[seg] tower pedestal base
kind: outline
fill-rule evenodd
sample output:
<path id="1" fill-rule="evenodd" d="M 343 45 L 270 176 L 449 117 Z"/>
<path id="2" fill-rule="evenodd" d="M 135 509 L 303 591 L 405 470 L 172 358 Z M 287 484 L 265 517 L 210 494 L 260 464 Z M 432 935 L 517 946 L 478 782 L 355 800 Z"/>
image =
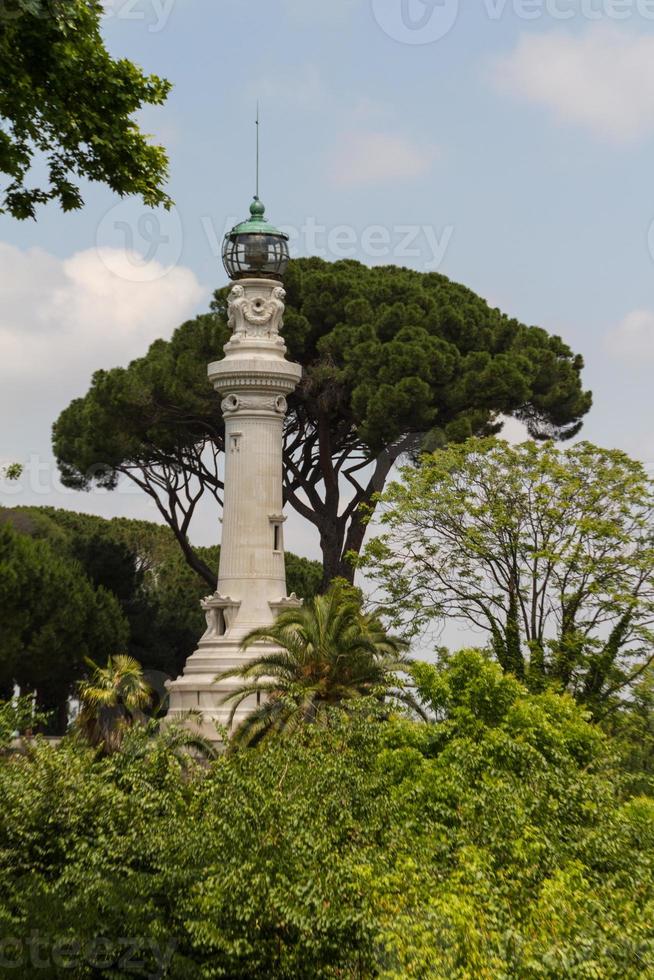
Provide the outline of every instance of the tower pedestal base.
<path id="1" fill-rule="evenodd" d="M 211 742 L 224 742 L 220 729 L 233 730 L 257 705 L 258 695 L 247 698 L 238 706 L 230 727 L 232 703 L 223 701 L 228 694 L 242 686 L 243 680 L 236 676 L 216 682 L 217 675 L 229 669 L 243 667 L 257 657 L 274 652 L 276 646 L 262 641 L 243 652 L 240 643 L 249 630 L 229 628 L 224 617 L 238 608 L 238 603 L 217 594 L 202 601 L 202 606 L 207 616 L 208 630 L 200 641 L 198 649 L 187 661 L 182 676 L 166 684 L 169 694 L 169 705 L 165 723 L 180 723 L 192 728 Z M 293 594 L 276 602 L 270 602 L 271 612 L 270 622 L 281 610 L 302 606 L 302 601 Z M 227 630 L 222 636 L 216 633 L 226 626 Z"/>

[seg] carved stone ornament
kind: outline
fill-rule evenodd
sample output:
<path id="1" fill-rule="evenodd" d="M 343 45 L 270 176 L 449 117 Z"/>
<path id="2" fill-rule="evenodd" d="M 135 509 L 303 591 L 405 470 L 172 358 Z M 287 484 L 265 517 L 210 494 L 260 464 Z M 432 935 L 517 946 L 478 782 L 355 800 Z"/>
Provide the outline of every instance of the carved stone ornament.
<path id="1" fill-rule="evenodd" d="M 289 596 L 283 597 L 276 601 L 269 602 L 269 606 L 274 614 L 277 615 L 282 612 L 289 609 L 299 608 L 303 606 L 304 600 L 297 597 L 296 593 L 292 592 Z"/>
<path id="2" fill-rule="evenodd" d="M 228 300 L 228 325 L 232 331 L 232 341 L 250 338 L 270 340 L 282 343 L 279 333 L 283 322 L 285 290 L 282 286 L 275 286 L 268 300 L 261 296 L 247 297 L 243 286 L 237 283 L 231 290 Z"/>
<path id="3" fill-rule="evenodd" d="M 233 600 L 229 597 L 223 596 L 217 592 L 212 595 L 206 596 L 201 602 L 201 607 L 205 613 L 207 628 L 203 638 L 205 639 L 223 636 L 230 627 L 241 604 L 239 600 Z"/>
<path id="4" fill-rule="evenodd" d="M 247 396 L 229 394 L 221 403 L 221 408 L 224 415 L 250 410 L 261 411 L 272 411 L 279 414 L 285 414 L 287 410 L 287 403 L 284 396 L 272 396 L 263 394 L 254 394 Z"/>

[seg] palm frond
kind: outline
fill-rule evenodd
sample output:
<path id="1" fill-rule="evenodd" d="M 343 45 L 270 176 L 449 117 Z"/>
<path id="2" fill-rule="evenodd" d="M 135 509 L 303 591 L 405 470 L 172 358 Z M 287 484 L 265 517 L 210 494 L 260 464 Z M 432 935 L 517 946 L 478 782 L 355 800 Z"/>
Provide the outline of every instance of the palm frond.
<path id="1" fill-rule="evenodd" d="M 230 726 L 246 699 L 257 697 L 258 704 L 238 725 L 232 737 L 236 745 L 254 744 L 273 734 L 287 734 L 303 725 L 319 723 L 326 708 L 345 707 L 359 700 L 377 696 L 405 704 L 410 710 L 419 711 L 419 706 L 401 680 L 401 675 L 410 669 L 411 661 L 405 654 L 407 644 L 403 639 L 387 634 L 376 614 L 364 613 L 353 593 L 336 583 L 328 592 L 302 607 L 283 611 L 273 624 L 252 631 L 242 642 L 242 649 L 255 651 L 257 644 L 272 647 L 241 666 L 224 671 L 215 679 L 220 680 L 240 678 L 243 683 L 223 696 L 223 703 L 231 703 Z"/>

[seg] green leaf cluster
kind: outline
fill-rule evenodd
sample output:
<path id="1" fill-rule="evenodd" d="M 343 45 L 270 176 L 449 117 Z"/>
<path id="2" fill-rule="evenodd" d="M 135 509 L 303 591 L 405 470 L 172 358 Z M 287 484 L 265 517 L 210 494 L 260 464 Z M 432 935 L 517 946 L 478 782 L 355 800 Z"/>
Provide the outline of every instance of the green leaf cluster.
<path id="1" fill-rule="evenodd" d="M 349 423 L 373 455 L 408 431 L 430 433 L 433 440 L 459 441 L 495 423 L 498 412 L 523 418 L 536 434 L 548 433 L 566 437 L 577 431 L 590 404 L 590 395 L 580 388 L 580 372 L 584 362 L 558 337 L 525 325 L 492 308 L 473 291 L 437 273 L 421 273 L 393 266 L 368 268 L 353 260 L 329 263 L 313 258 L 292 262 L 286 278 L 287 304 L 285 335 L 292 358 L 305 366 L 305 382 L 295 397 L 315 419 L 325 412 L 332 422 Z"/>
<path id="2" fill-rule="evenodd" d="M 23 696 L 0 702 L 0 752 L 7 750 L 15 738 L 32 731 L 40 725 L 47 722 L 47 717 L 36 709 L 33 697 L 29 696 Z"/>
<path id="3" fill-rule="evenodd" d="M 639 978 L 654 973 L 654 806 L 651 798 L 626 798 L 605 738 L 568 696 L 533 694 L 478 653 L 464 651 L 443 668 L 421 665 L 414 677 L 434 720 L 423 725 L 398 716 L 387 721 L 337 712 L 330 727 L 314 726 L 190 769 L 162 743 L 132 731 L 117 754 L 102 760 L 72 740 L 55 749 L 37 744 L 27 757 L 0 759 L 0 929 L 18 941 L 26 962 L 29 937 L 39 936 L 43 955 L 51 957 L 54 943 L 67 941 L 75 957 L 51 976 L 118 977 L 127 938 L 139 952 L 133 974 L 186 978 L 409 977 L 467 980 L 506 978 Z M 92 966 L 87 957 L 100 936 L 105 939 L 105 961 Z"/>
<path id="4" fill-rule="evenodd" d="M 167 176 L 168 163 L 164 148 L 148 142 L 133 117 L 143 106 L 164 103 L 171 85 L 155 75 L 147 75 L 128 59 L 113 59 L 106 49 L 99 28 L 104 5 L 98 0 L 7 0 L 0 7 L 0 170 L 9 179 L 0 209 L 19 219 L 35 217 L 37 206 L 55 199 L 65 212 L 82 206 L 80 178 L 105 183 L 119 195 L 138 194 L 147 206 L 172 204 L 162 187 Z M 31 171 L 35 162 L 44 162 L 48 177 L 44 186 L 29 186 Z"/>
<path id="5" fill-rule="evenodd" d="M 253 745 L 265 738 L 282 736 L 306 724 L 330 724 L 332 707 L 338 706 L 347 712 L 366 699 L 383 712 L 383 705 L 401 703 L 418 713 L 421 709 L 403 681 L 412 663 L 405 655 L 406 641 L 387 633 L 377 615 L 362 611 L 362 598 L 357 589 L 337 579 L 326 594 L 317 596 L 301 607 L 282 611 L 271 625 L 254 629 L 241 642 L 243 651 L 252 651 L 247 663 L 223 671 L 215 680 L 237 679 L 238 683 L 223 700 L 231 707 L 228 726 L 232 728 L 237 710 L 253 705 L 231 734 L 231 745 Z M 264 641 L 267 651 L 257 655 L 257 646 Z"/>
<path id="6" fill-rule="evenodd" d="M 617 450 L 607 450 L 582 442 L 563 451 L 550 442 L 513 445 L 494 439 L 473 439 L 422 457 L 418 466 L 405 468 L 381 499 L 381 533 L 369 546 L 363 562 L 382 588 L 389 617 L 415 631 L 431 620 L 460 620 L 486 634 L 488 645 L 502 667 L 538 690 L 550 685 L 567 690 L 602 716 L 639 680 L 654 656 L 654 484 L 641 464 Z"/>

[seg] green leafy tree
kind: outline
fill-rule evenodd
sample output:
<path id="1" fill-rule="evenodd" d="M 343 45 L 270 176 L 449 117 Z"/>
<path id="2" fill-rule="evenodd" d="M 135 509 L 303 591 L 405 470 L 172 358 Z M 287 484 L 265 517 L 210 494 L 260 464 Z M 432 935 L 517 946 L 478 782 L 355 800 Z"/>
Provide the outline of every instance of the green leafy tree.
<path id="1" fill-rule="evenodd" d="M 102 182 L 121 195 L 138 194 L 148 206 L 171 204 L 162 187 L 167 175 L 167 159 L 163 148 L 149 143 L 132 116 L 145 105 L 164 103 L 170 87 L 168 81 L 147 74 L 127 59 L 112 59 L 104 45 L 99 27 L 103 6 L 100 0 L 9 0 L 0 4 L 0 171 L 8 177 L 1 209 L 19 219 L 34 217 L 38 205 L 56 199 L 65 212 L 83 205 L 77 180 L 81 178 Z M 27 185 L 35 158 L 44 155 L 48 182 L 40 188 Z"/>
<path id="2" fill-rule="evenodd" d="M 258 656 L 244 666 L 223 671 L 216 680 L 239 678 L 244 682 L 225 697 L 232 705 L 230 726 L 237 710 L 249 701 L 253 708 L 239 724 L 232 736 L 233 743 L 251 745 L 272 734 L 287 733 L 307 723 L 323 723 L 329 719 L 328 708 L 336 706 L 347 707 L 362 698 L 369 697 L 403 703 L 416 711 L 419 707 L 399 674 L 407 672 L 411 663 L 402 653 L 406 645 L 402 640 L 387 633 L 376 615 L 363 613 L 355 591 L 337 580 L 326 594 L 318 596 L 305 606 L 282 612 L 272 625 L 253 630 L 243 639 L 242 648 L 247 651 L 261 641 L 275 644 L 279 650 Z"/>
<path id="3" fill-rule="evenodd" d="M 424 457 L 419 467 L 402 470 L 402 481 L 391 485 L 382 499 L 381 535 L 367 546 L 364 565 L 382 588 L 391 620 L 416 631 L 431 619 L 459 619 L 487 634 L 490 647 L 502 667 L 538 690 L 550 682 L 571 692 L 599 714 L 632 685 L 654 657 L 654 486 L 641 465 L 621 453 L 581 443 L 561 452 L 552 443 L 512 446 L 496 440 L 473 440 Z"/>
<path id="4" fill-rule="evenodd" d="M 629 774 L 630 784 L 635 792 L 647 793 L 654 797 L 654 664 L 650 663 L 633 686 L 629 697 L 615 710 L 608 713 L 604 723 L 607 730 L 612 735 L 620 753 L 621 767 Z"/>
<path id="5" fill-rule="evenodd" d="M 81 681 L 78 686 L 80 708 L 77 720 L 77 727 L 90 744 L 109 754 L 120 747 L 126 729 L 135 723 L 145 721 L 145 710 L 152 705 L 153 693 L 145 678 L 140 664 L 131 657 L 119 654 L 109 657 L 105 666 L 100 666 L 89 660 L 92 673 L 90 679 Z"/>
<path id="6" fill-rule="evenodd" d="M 553 980 L 639 980 L 654 973 L 654 803 L 651 798 L 625 798 L 621 777 L 612 767 L 607 739 L 570 697 L 547 692 L 536 696 L 477 652 L 464 650 L 438 669 L 426 664 L 414 668 L 415 680 L 435 721 L 427 725 L 396 716 L 385 722 L 336 709 L 330 726 L 308 725 L 284 739 L 267 739 L 252 751 L 227 754 L 199 767 L 136 727 L 126 733 L 122 750 L 104 758 L 69 738 L 56 749 L 36 743 L 27 756 L 0 761 L 0 929 L 19 943 L 24 974 L 28 976 L 30 943 L 38 936 L 44 973 L 65 972 L 54 960 L 67 949 L 66 973 L 81 978 L 124 973 L 127 954 L 132 975 L 253 980 L 274 977 L 488 980 L 504 977 Z"/>
<path id="7" fill-rule="evenodd" d="M 217 758 L 219 751 L 215 744 L 197 733 L 192 723 L 199 713 L 188 711 L 188 720 L 192 724 L 178 723 L 163 723 L 159 717 L 139 719 L 139 724 L 124 727 L 119 748 L 124 755 L 136 759 L 160 758 L 162 754 L 169 754 L 175 757 L 185 771 L 191 771 L 197 759 L 208 760 Z"/>
<path id="8" fill-rule="evenodd" d="M 501 429 L 501 414 L 523 419 L 534 437 L 568 438 L 578 431 L 592 399 L 581 387 L 582 360 L 558 337 L 510 319 L 468 289 L 436 273 L 425 274 L 392 266 L 369 268 L 351 260 L 332 263 L 313 258 L 292 261 L 286 277 L 287 301 L 284 334 L 291 358 L 303 364 L 303 380 L 290 399 L 284 438 L 284 500 L 318 529 L 323 557 L 323 589 L 336 576 L 352 580 L 353 568 L 346 555 L 360 550 L 366 530 L 360 505 L 371 506 L 395 463 L 404 455 Z M 207 383 L 206 363 L 218 357 L 229 335 L 226 311 L 227 290 L 217 291 L 211 312 L 182 325 L 169 341 L 157 340 L 146 355 L 124 368 L 97 371 L 87 396 L 73 401 L 54 424 L 53 441 L 64 484 L 80 489 L 97 484 L 111 489 L 125 475 L 151 496 L 175 535 L 190 565 L 212 585 L 213 574 L 187 540 L 189 527 L 204 493 L 221 503 L 223 490 L 218 463 L 225 436 L 219 397 Z"/>
<path id="9" fill-rule="evenodd" d="M 84 657 L 92 655 L 102 658 L 127 641 L 128 629 L 115 596 L 102 587 L 94 590 L 80 565 L 44 540 L 37 540 L 17 532 L 8 523 L 0 523 L 0 675 L 5 698 L 11 694 L 16 683 L 23 692 L 35 691 L 38 709 L 51 715 L 51 731 L 58 733 L 64 731 L 67 723 L 67 703 L 76 682 L 84 672 Z"/>

